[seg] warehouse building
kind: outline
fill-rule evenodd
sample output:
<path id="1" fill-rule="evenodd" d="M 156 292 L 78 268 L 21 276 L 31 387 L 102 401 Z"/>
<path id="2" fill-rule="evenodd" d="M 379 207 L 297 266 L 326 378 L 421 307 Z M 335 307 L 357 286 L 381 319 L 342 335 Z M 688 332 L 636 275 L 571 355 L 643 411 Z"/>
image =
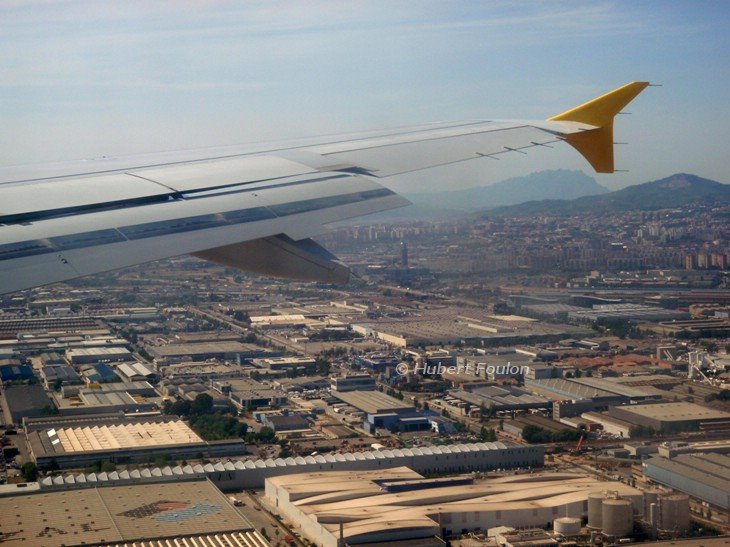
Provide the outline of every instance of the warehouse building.
<path id="1" fill-rule="evenodd" d="M 704 429 L 709 427 L 713 428 L 726 426 L 730 429 L 730 413 L 687 402 L 673 402 L 671 403 L 649 404 L 611 407 L 608 411 L 609 415 L 633 424 L 653 428 L 657 431 L 665 432 L 692 431 Z"/>
<path id="2" fill-rule="evenodd" d="M 589 377 L 572 378 L 570 381 L 576 383 L 586 386 L 590 388 L 595 388 L 624 397 L 631 403 L 638 403 L 650 400 L 658 400 L 662 397 L 656 394 L 653 388 L 643 389 L 640 387 L 634 387 L 613 379 Z"/>
<path id="3" fill-rule="evenodd" d="M 40 479 L 41 489 L 62 489 L 106 483 L 174 481 L 193 477 L 206 477 L 224 491 L 236 491 L 262 488 L 266 478 L 299 473 L 318 473 L 324 471 L 354 471 L 375 470 L 404 466 L 423 474 L 434 475 L 521 468 L 541 468 L 544 462 L 544 447 L 540 445 L 521 446 L 495 442 L 426 447 L 407 449 L 379 450 L 337 454 L 320 454 L 312 456 L 222 462 L 191 466 L 170 466 L 139 471 L 126 471 L 85 475 L 63 475 Z"/>
<path id="4" fill-rule="evenodd" d="M 432 426 L 430 418 L 436 414 L 430 411 L 419 411 L 412 405 L 376 390 L 372 391 L 331 392 L 333 396 L 344 403 L 357 409 L 365 414 L 365 418 L 363 422 L 363 427 L 373 434 L 377 428 L 381 428 L 396 431 L 430 430 Z"/>
<path id="5" fill-rule="evenodd" d="M 61 354 L 57 352 L 45 352 L 40 355 L 41 363 L 42 361 L 43 366 L 63 365 L 67 364 L 65 357 Z"/>
<path id="6" fill-rule="evenodd" d="M 105 362 L 120 362 L 135 361 L 133 354 L 125 348 L 121 347 L 113 347 L 109 348 L 101 347 L 96 348 L 85 348 L 69 349 L 66 354 L 69 361 L 73 364 L 83 364 Z"/>
<path id="7" fill-rule="evenodd" d="M 315 358 L 292 356 L 288 356 L 284 357 L 273 357 L 253 359 L 251 363 L 260 368 L 267 369 L 273 371 L 281 371 L 305 369 L 308 367 L 313 367 L 316 362 Z"/>
<path id="8" fill-rule="evenodd" d="M 416 540 L 418 545 L 438 545 L 441 539 L 502 526 L 516 527 L 544 527 L 560 517 L 584 517 L 588 512 L 588 497 L 590 493 L 607 488 L 609 483 L 585 476 L 562 473 L 507 476 L 477 481 L 472 475 L 429 480 L 406 466 L 372 471 L 342 471 L 322 473 L 305 473 L 267 479 L 265 492 L 267 500 L 308 539 L 315 544 L 323 547 L 388 542 L 403 545 Z M 621 483 L 610 483 L 611 490 L 615 490 L 639 514 L 643 513 L 643 492 Z"/>
<path id="9" fill-rule="evenodd" d="M 666 441 L 657 446 L 655 450 L 661 456 L 668 458 L 673 458 L 678 455 L 683 454 L 714 453 L 719 453 L 726 454 L 730 453 L 730 440 L 726 439 L 721 440 L 701 441 L 692 442 L 676 441 Z"/>
<path id="10" fill-rule="evenodd" d="M 634 424 L 607 414 L 598 412 L 586 412 L 580 415 L 583 419 L 593 423 L 599 424 L 604 432 L 623 438 L 630 438 L 631 429 Z"/>
<path id="11" fill-rule="evenodd" d="M 573 379 L 549 379 L 535 380 L 525 379 L 525 387 L 540 395 L 546 396 L 554 400 L 591 400 L 598 406 L 605 406 L 623 404 L 627 404 L 631 401 L 629 397 L 597 387 L 578 382 Z"/>
<path id="12" fill-rule="evenodd" d="M 47 415 L 50 412 L 54 411 L 55 407 L 52 401 L 48 396 L 42 386 L 38 384 L 30 385 L 11 385 L 6 387 L 4 392 L 7 408 L 10 412 L 9 423 L 20 424 L 24 417 L 39 417 Z"/>
<path id="13" fill-rule="evenodd" d="M 328 388 L 330 384 L 330 380 L 328 377 L 315 375 L 313 376 L 307 376 L 292 378 L 280 378 L 272 381 L 272 385 L 288 394 L 306 391 L 311 391 L 324 390 Z"/>
<path id="14" fill-rule="evenodd" d="M 132 382 L 137 381 L 155 381 L 157 377 L 156 373 L 143 363 L 135 362 L 131 363 L 125 363 L 121 364 L 116 367 L 116 372 L 126 381 Z"/>
<path id="15" fill-rule="evenodd" d="M 143 545 L 151 547 L 158 545 L 236 545 L 244 547 L 264 547 L 270 544 L 214 485 L 204 479 L 198 479 L 160 484 L 128 485 L 77 489 L 60 492 L 45 491 L 9 497 L 0 497 L 0 512 L 3 516 L 3 538 L 11 544 L 50 547 L 61 547 L 67 545 Z M 216 536 L 236 538 L 236 543 L 202 543 L 202 538 L 210 537 L 216 541 Z"/>
<path id="16" fill-rule="evenodd" d="M 522 438 L 524 428 L 530 426 L 535 426 L 552 433 L 559 433 L 565 430 L 573 427 L 572 425 L 555 421 L 551 419 L 538 415 L 525 415 L 516 417 L 514 420 L 507 421 L 503 423 L 504 431 L 518 437 Z"/>
<path id="17" fill-rule="evenodd" d="M 94 387 L 64 386 L 59 394 L 54 394 L 55 401 L 60 413 L 64 416 L 86 414 L 116 413 L 120 412 L 129 413 L 142 412 L 154 410 L 162 406 L 162 399 L 149 382 L 138 382 L 120 382 L 101 384 L 95 384 Z"/>
<path id="18" fill-rule="evenodd" d="M 629 456 L 640 459 L 650 456 L 658 452 L 658 445 L 649 441 L 640 441 L 642 442 L 624 443 L 623 448 L 629 452 Z"/>
<path id="19" fill-rule="evenodd" d="M 683 454 L 670 459 L 659 456 L 652 457 L 644 463 L 644 475 L 649 479 L 687 494 L 715 506 L 726 510 L 730 509 L 730 456 L 723 454 L 709 454 Z"/>
<path id="20" fill-rule="evenodd" d="M 552 409 L 552 400 L 538 396 L 516 387 L 507 385 L 501 386 L 495 386 L 473 387 L 466 383 L 463 390 L 451 390 L 448 395 L 479 408 L 483 407 L 487 409 L 491 408 L 495 411 L 505 411 L 539 409 Z"/>
<path id="21" fill-rule="evenodd" d="M 246 453 L 244 442 L 240 439 L 210 443 L 204 441 L 179 418 L 162 416 L 141 418 L 116 414 L 108 415 L 83 417 L 24 419 L 23 424 L 26 431 L 27 443 L 31 456 L 39 467 L 48 468 L 54 460 L 61 468 L 77 468 L 87 466 L 99 461 L 107 460 L 118 463 L 145 461 L 158 456 L 169 456 L 174 459 L 193 458 L 201 454 L 206 457 L 240 455 Z"/>
<path id="22" fill-rule="evenodd" d="M 5 359 L 0 362 L 0 382 L 24 381 L 31 380 L 34 376 L 32 367 L 28 365 L 22 364 L 17 359 Z"/>
<path id="23" fill-rule="evenodd" d="M 277 415 L 271 415 L 265 414 L 262 419 L 262 424 L 270 428 L 277 433 L 298 432 L 305 431 L 310 429 L 309 423 L 305 417 L 299 414 Z"/>
<path id="24" fill-rule="evenodd" d="M 87 384 L 94 383 L 109 383 L 118 382 L 119 378 L 110 366 L 104 363 L 98 363 L 91 365 L 85 365 L 80 367 L 81 374 Z"/>
<path id="25" fill-rule="evenodd" d="M 332 392 L 365 391 L 373 391 L 376 387 L 375 379 L 368 374 L 350 374 L 348 375 L 332 377 L 330 380 L 330 387 Z"/>
<path id="26" fill-rule="evenodd" d="M 204 361 L 208 359 L 215 359 L 237 361 L 263 357 L 272 356 L 272 352 L 264 348 L 251 344 L 246 344 L 235 341 L 220 341 L 218 342 L 208 342 L 164 345 L 148 347 L 148 351 L 159 365 L 163 365 L 188 361 Z"/>
<path id="27" fill-rule="evenodd" d="M 213 389 L 223 395 L 229 398 L 238 408 L 248 410 L 265 406 L 277 406 L 286 402 L 287 398 L 285 393 L 279 390 L 273 389 L 262 383 L 252 379 L 246 378 L 234 378 L 221 381 L 217 381 L 213 382 Z"/>
<path id="28" fill-rule="evenodd" d="M 55 390 L 57 385 L 74 385 L 83 384 L 83 380 L 73 367 L 64 364 L 64 365 L 45 366 L 41 370 L 41 377 L 46 388 Z"/>

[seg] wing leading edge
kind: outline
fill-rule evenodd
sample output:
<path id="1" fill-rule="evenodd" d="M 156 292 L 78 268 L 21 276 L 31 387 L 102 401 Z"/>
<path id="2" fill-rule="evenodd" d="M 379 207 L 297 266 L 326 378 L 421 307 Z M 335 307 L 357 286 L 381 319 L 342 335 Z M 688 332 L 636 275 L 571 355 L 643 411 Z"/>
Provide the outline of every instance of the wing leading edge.
<path id="1" fill-rule="evenodd" d="M 318 138 L 287 145 L 258 146 L 254 148 L 233 147 L 72 164 L 0 170 L 0 294 L 170 257 L 189 254 L 231 266 L 273 276 L 327 282 L 345 282 L 350 270 L 309 239 L 334 222 L 407 205 L 408 201 L 375 181 L 389 176 L 484 157 L 490 157 L 565 140 L 580 152 L 598 172 L 613 172 L 613 117 L 649 83 L 633 82 L 546 121 L 479 121 L 435 124 L 355 135 Z"/>

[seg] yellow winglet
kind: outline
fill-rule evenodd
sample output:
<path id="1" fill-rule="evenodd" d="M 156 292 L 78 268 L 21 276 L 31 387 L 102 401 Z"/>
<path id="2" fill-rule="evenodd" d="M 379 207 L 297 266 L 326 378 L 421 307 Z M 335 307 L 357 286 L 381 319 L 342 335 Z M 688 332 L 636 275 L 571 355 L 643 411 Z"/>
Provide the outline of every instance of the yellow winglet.
<path id="1" fill-rule="evenodd" d="M 614 173 L 613 142 L 613 120 L 615 115 L 648 86 L 650 82 L 632 82 L 574 108 L 552 117 L 548 121 L 571 121 L 590 125 L 596 128 L 566 135 L 566 141 L 570 144 L 584 156 L 598 173 Z"/>

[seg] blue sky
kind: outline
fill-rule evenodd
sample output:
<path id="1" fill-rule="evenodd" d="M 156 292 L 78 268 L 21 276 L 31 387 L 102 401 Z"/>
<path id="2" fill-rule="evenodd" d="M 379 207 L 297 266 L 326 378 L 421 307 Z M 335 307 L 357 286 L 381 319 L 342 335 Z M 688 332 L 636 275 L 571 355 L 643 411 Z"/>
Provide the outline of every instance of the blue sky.
<path id="1" fill-rule="evenodd" d="M 629 142 L 617 150 L 617 167 L 630 172 L 596 176 L 600 183 L 615 188 L 659 178 L 682 171 L 730 183 L 730 38 L 730 1 L 527 1 L 523 2 L 461 1 L 323 1 L 279 2 L 169 1 L 84 2 L 0 0 L 0 166 L 253 142 L 459 119 L 543 119 L 632 80 L 649 80 L 664 86 L 647 89 L 617 121 L 617 140 Z M 389 184 L 397 190 L 411 191 L 476 186 L 543 169 L 566 168 L 592 171 L 568 145 L 555 150 L 540 150 L 495 161 L 482 160 L 402 177 Z"/>

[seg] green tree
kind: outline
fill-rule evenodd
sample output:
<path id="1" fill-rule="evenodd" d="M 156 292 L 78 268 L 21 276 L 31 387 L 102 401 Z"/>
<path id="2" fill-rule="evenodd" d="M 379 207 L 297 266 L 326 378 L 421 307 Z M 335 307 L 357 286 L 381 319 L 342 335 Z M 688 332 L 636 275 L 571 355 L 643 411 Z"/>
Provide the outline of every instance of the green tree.
<path id="1" fill-rule="evenodd" d="M 324 376 L 329 376 L 331 369 L 331 363 L 328 359 L 322 358 L 318 358 L 315 363 L 315 370 L 316 374 Z"/>
<path id="2" fill-rule="evenodd" d="M 185 417 L 191 415 L 191 405 L 190 401 L 182 400 L 177 401 L 173 402 L 167 401 L 163 406 L 163 413 L 169 415 L 175 415 Z"/>
<path id="3" fill-rule="evenodd" d="M 273 442 L 276 438 L 275 433 L 273 429 L 267 426 L 263 426 L 256 434 L 256 439 L 261 442 L 266 442 L 264 443 Z"/>
<path id="4" fill-rule="evenodd" d="M 486 426 L 482 426 L 480 432 L 480 440 L 484 442 L 493 442 L 497 441 L 497 436 L 495 430 L 492 428 L 487 428 Z"/>
<path id="5" fill-rule="evenodd" d="M 34 462 L 26 462 L 21 466 L 20 471 L 23 478 L 26 482 L 32 482 L 38 480 L 38 468 Z"/>
<path id="6" fill-rule="evenodd" d="M 640 437 L 652 436 L 656 434 L 656 430 L 653 427 L 649 426 L 638 425 L 634 425 L 629 428 L 629 435 L 631 438 Z"/>
<path id="7" fill-rule="evenodd" d="M 199 415 L 208 414 L 212 412 L 213 406 L 213 399 L 208 393 L 202 393 L 198 394 L 190 406 L 190 415 Z"/>
<path id="8" fill-rule="evenodd" d="M 214 413 L 197 416 L 191 416 L 190 421 L 191 427 L 205 440 L 219 440 L 233 438 L 242 438 L 246 435 L 248 428 L 247 424 L 240 422 L 233 416 L 220 413 Z"/>

